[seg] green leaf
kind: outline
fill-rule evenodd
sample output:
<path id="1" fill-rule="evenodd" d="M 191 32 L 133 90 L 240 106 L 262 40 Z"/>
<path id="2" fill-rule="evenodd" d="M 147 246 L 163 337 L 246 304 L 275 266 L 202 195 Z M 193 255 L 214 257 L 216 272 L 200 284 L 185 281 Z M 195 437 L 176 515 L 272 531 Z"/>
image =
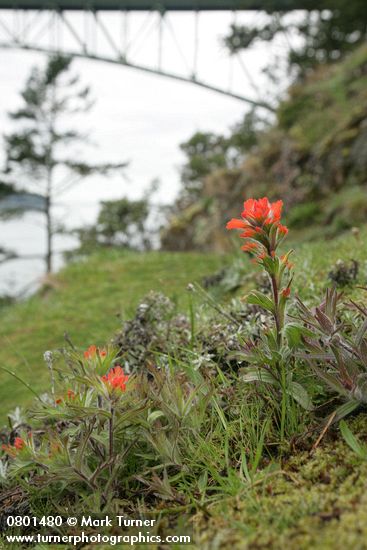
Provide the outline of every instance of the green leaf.
<path id="1" fill-rule="evenodd" d="M 214 409 L 215 408 L 218 415 L 225 430 L 227 430 L 228 426 L 227 427 L 227 422 L 225 418 L 224 414 L 221 408 L 218 404 L 215 398 L 213 398 L 212 401 L 214 405 Z"/>
<path id="2" fill-rule="evenodd" d="M 262 382 L 274 385 L 278 384 L 277 380 L 272 373 L 265 369 L 258 368 L 254 367 L 256 368 L 251 368 L 245 369 L 245 374 L 240 378 L 246 382 Z"/>
<path id="3" fill-rule="evenodd" d="M 208 472 L 206 469 L 200 476 L 198 480 L 198 486 L 200 493 L 205 493 L 208 483 Z"/>
<path id="4" fill-rule="evenodd" d="M 338 421 L 350 414 L 360 406 L 360 402 L 355 400 L 350 400 L 342 405 L 336 409 L 335 414 L 334 422 Z"/>
<path id="5" fill-rule="evenodd" d="M 361 344 L 365 334 L 366 334 L 367 330 L 367 318 L 366 318 L 360 327 L 357 333 L 356 338 L 356 344 L 359 345 Z"/>
<path id="6" fill-rule="evenodd" d="M 352 432 L 344 420 L 342 420 L 339 424 L 340 431 L 344 439 L 350 448 L 362 459 L 367 460 L 367 448 L 361 444 Z"/>
<path id="7" fill-rule="evenodd" d="M 272 300 L 263 293 L 259 291 L 252 291 L 246 296 L 245 297 L 245 301 L 249 304 L 255 305 L 259 305 L 260 306 L 266 310 L 272 312 L 270 313 L 274 313 L 274 305 Z"/>
<path id="8" fill-rule="evenodd" d="M 338 377 L 332 374 L 333 373 L 326 372 L 321 369 L 317 367 L 313 367 L 313 369 L 319 377 L 320 378 L 332 389 L 341 395 L 345 397 L 348 397 L 349 393 L 348 392 L 341 383 Z"/>
<path id="9" fill-rule="evenodd" d="M 149 414 L 147 420 L 149 424 L 153 424 L 157 419 L 165 416 L 163 412 L 160 410 L 156 410 Z"/>
<path id="10" fill-rule="evenodd" d="M 304 387 L 300 384 L 298 382 L 292 381 L 289 386 L 288 391 L 295 401 L 299 403 L 304 409 L 309 411 L 313 410 L 313 406 L 312 401 L 308 393 Z"/>
<path id="11" fill-rule="evenodd" d="M 314 333 L 305 327 L 296 323 L 287 323 L 284 329 L 284 332 L 288 342 L 289 348 L 294 348 L 298 347 L 301 342 L 302 336 L 313 337 Z"/>

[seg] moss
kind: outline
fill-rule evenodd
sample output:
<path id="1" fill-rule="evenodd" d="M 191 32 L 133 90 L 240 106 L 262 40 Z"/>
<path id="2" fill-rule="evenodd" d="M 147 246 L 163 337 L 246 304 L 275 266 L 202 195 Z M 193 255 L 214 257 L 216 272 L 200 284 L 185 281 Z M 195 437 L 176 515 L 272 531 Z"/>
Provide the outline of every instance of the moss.
<path id="1" fill-rule="evenodd" d="M 216 504 L 209 508 L 210 517 L 206 519 L 201 512 L 196 518 L 197 538 L 196 544 L 201 548 L 214 548 L 217 540 L 221 540 L 220 548 L 260 549 L 264 548 L 296 550 L 335 550 L 349 548 L 361 550 L 367 548 L 367 463 L 358 459 L 334 430 L 327 442 L 323 442 L 314 453 L 300 451 L 282 465 L 276 475 L 265 477 L 260 486 L 246 490 L 239 496 L 224 503 Z M 360 414 L 350 425 L 351 429 L 362 438 L 367 436 L 367 414 Z"/>

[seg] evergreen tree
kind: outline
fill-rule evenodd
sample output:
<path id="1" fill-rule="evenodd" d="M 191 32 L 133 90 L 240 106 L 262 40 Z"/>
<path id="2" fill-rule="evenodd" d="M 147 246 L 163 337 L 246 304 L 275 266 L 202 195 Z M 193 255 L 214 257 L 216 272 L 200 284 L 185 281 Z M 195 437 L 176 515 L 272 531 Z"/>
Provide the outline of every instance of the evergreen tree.
<path id="1" fill-rule="evenodd" d="M 18 194 L 27 195 L 29 200 L 22 203 L 21 208 L 13 211 L 18 215 L 30 210 L 41 211 L 45 219 L 47 242 L 45 261 L 47 274 L 52 271 L 54 250 L 53 244 L 54 236 L 61 231 L 57 226 L 54 214 L 55 200 L 63 193 L 84 178 L 97 173 L 106 175 L 112 171 L 123 168 L 127 163 L 91 164 L 78 159 L 75 146 L 88 141 L 87 136 L 68 126 L 71 118 L 82 113 L 87 113 L 92 105 L 89 88 L 81 85 L 78 77 L 70 74 L 71 57 L 53 56 L 48 61 L 44 69 L 34 68 L 21 94 L 22 104 L 20 108 L 8 115 L 16 126 L 15 131 L 4 136 L 6 159 L 0 191 L 14 188 Z"/>
<path id="2" fill-rule="evenodd" d="M 289 49 L 288 63 L 291 68 L 295 69 L 297 76 L 302 76 L 317 65 L 336 61 L 359 45 L 365 42 L 367 35 L 367 12 L 365 0 L 323 0 L 318 3 L 316 1 L 314 11 L 309 11 L 299 15 L 293 22 L 289 21 L 289 12 L 274 12 L 270 1 L 268 7 L 270 13 L 268 21 L 254 25 L 232 24 L 228 35 L 223 39 L 228 50 L 233 53 L 248 49 L 257 41 L 263 41 L 270 42 L 281 33 L 287 35 L 291 32 L 297 34 L 301 39 L 295 47 Z"/>

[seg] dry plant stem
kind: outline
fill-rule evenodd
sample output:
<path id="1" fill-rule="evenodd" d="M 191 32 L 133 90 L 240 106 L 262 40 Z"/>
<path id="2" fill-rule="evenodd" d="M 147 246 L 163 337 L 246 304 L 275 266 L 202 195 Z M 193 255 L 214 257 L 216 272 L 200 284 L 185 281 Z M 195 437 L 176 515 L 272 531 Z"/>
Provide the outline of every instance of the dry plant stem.
<path id="1" fill-rule="evenodd" d="M 328 430 L 334 419 L 336 415 L 336 411 L 334 411 L 330 416 L 325 426 L 317 440 L 312 447 L 312 452 L 316 450 L 320 443 L 323 438 Z"/>

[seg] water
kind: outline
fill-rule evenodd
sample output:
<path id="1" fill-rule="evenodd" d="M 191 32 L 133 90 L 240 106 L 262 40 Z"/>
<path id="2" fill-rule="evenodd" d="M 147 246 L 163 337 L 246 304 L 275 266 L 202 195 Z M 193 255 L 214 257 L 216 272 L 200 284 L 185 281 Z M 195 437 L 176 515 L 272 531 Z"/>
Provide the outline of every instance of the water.
<path id="1" fill-rule="evenodd" d="M 0 295 L 8 294 L 18 296 L 28 296 L 38 288 L 45 275 L 45 268 L 46 236 L 44 214 L 28 213 L 23 217 L 0 223 L 0 246 L 14 252 L 20 256 L 25 256 L 25 259 L 16 259 L 0 264 Z M 93 186 L 93 181 L 89 185 L 89 193 L 75 190 L 70 194 L 66 201 L 55 206 L 53 210 L 53 216 L 55 223 L 62 223 L 67 230 L 93 225 L 98 215 L 99 204 L 102 199 L 121 198 L 121 183 L 114 184 L 111 180 L 108 191 L 102 184 Z M 53 271 L 57 271 L 65 265 L 64 252 L 77 248 L 79 243 L 77 238 L 70 234 L 63 234 L 54 236 L 54 248 Z M 160 225 L 162 221 L 157 203 L 158 211 L 152 206 L 148 220 L 148 224 L 152 224 L 152 234 L 157 228 L 154 224 Z M 134 190 L 130 188 L 128 195 Z"/>
<path id="2" fill-rule="evenodd" d="M 15 252 L 21 256 L 29 256 L 29 258 L 11 260 L 0 265 L 0 294 L 8 294 L 15 295 L 32 293 L 39 285 L 44 274 L 45 267 L 45 263 L 42 257 L 45 253 L 46 249 L 46 243 L 42 217 L 34 214 L 28 214 L 24 219 L 4 222 L 0 222 L 0 245 Z M 77 247 L 77 240 L 75 237 L 66 235 L 55 236 L 55 244 L 54 248 L 56 252 L 54 262 L 54 266 L 55 270 L 59 270 L 64 264 L 64 260 L 62 251 L 71 249 Z M 41 256 L 38 258 L 32 256 Z"/>

